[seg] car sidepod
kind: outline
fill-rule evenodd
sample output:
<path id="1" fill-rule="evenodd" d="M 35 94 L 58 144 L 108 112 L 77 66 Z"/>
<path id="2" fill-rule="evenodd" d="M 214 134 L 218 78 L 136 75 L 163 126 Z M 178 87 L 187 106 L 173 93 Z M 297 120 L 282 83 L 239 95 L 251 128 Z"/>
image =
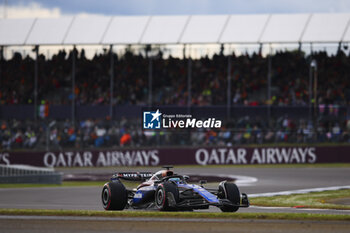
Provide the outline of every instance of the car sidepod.
<path id="1" fill-rule="evenodd" d="M 146 204 L 154 201 L 154 197 L 156 188 L 155 186 L 145 186 L 137 190 L 133 197 L 132 201 L 134 206 L 138 206 Z"/>

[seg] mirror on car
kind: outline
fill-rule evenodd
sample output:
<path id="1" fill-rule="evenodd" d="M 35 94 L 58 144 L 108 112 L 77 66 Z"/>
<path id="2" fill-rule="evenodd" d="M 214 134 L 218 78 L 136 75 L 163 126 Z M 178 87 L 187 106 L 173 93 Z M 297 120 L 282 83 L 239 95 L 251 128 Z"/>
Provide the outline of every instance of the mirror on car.
<path id="1" fill-rule="evenodd" d="M 199 183 L 201 186 L 204 184 L 208 183 L 207 182 L 206 180 L 200 180 Z"/>

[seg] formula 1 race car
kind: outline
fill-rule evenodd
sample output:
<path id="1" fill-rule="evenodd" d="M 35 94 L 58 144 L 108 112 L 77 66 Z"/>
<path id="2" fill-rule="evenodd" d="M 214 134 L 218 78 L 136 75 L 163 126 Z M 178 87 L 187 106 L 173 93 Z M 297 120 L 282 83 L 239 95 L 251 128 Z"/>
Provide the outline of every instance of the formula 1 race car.
<path id="1" fill-rule="evenodd" d="M 249 201 L 247 195 L 243 193 L 241 195 L 237 186 L 233 183 L 222 181 L 219 185 L 218 189 L 203 188 L 203 184 L 207 181 L 200 181 L 200 185 L 190 184 L 186 183 L 190 176 L 184 175 L 179 175 L 170 170 L 171 166 L 164 166 L 165 170 L 162 170 L 155 173 L 145 172 L 128 172 L 116 173 L 112 176 L 111 181 L 105 184 L 102 191 L 102 203 L 105 210 L 123 210 L 124 208 L 143 209 L 150 209 L 155 208 L 162 211 L 191 211 L 195 209 L 207 209 L 211 206 L 219 207 L 224 212 L 235 212 L 241 207 L 249 207 Z M 126 189 L 121 179 L 132 181 L 143 181 L 136 189 Z"/>

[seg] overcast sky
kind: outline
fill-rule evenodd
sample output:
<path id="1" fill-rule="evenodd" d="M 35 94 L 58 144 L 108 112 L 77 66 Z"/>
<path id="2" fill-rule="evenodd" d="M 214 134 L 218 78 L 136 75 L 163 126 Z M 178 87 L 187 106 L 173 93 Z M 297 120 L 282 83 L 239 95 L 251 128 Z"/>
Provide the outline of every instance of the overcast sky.
<path id="1" fill-rule="evenodd" d="M 176 14 L 180 15 L 187 14 L 248 14 L 271 13 L 300 13 L 341 12 L 350 12 L 350 0 L 54 0 L 0 0 L 2 7 L 0 14 L 10 17 L 32 16 L 54 16 L 78 14 L 118 15 L 163 15 Z M 7 4 L 7 10 L 4 10 L 5 1 Z"/>

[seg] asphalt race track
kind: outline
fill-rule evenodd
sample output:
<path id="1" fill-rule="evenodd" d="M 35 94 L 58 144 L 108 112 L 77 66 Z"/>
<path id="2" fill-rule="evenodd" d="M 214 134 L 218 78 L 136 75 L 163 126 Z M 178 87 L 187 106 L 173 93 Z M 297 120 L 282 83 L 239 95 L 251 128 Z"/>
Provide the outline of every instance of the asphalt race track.
<path id="1" fill-rule="evenodd" d="M 298 221 L 272 220 L 255 220 L 199 219 L 176 219 L 172 218 L 168 219 L 142 218 L 118 218 L 96 217 L 79 217 L 35 216 L 0 216 L 1 232 L 12 233 L 22 232 L 23 233 L 40 233 L 53 232 L 57 233 L 70 232 L 74 232 L 97 233 L 102 232 L 106 233 L 113 232 L 138 233 L 140 232 L 145 233 L 157 232 L 162 233 L 166 232 L 170 233 L 175 232 L 188 232 L 195 233 L 218 232 L 222 233 L 231 232 L 248 232 L 271 233 L 284 232 L 288 233 L 303 232 L 307 233 L 312 232 L 322 233 L 325 232 L 333 232 L 342 233 L 349 232 L 349 224 L 346 222 L 338 222 Z"/>
<path id="2" fill-rule="evenodd" d="M 236 167 L 182 167 L 175 168 L 175 172 L 182 174 L 225 174 L 234 175 L 239 177 L 248 178 L 247 183 L 238 183 L 241 192 L 252 194 L 283 191 L 325 187 L 350 185 L 350 167 L 318 168 L 298 167 L 294 168 L 290 167 L 279 168 L 263 167 L 242 168 Z M 56 209 L 71 209 L 102 210 L 100 197 L 101 187 L 89 186 L 91 187 L 56 187 L 34 188 L 12 188 L 0 189 L 0 208 Z M 65 173 L 84 173 L 88 172 L 93 173 L 113 173 L 115 168 L 79 168 L 75 169 L 60 169 Z M 306 211 L 287 208 L 263 208 L 251 207 L 250 209 L 242 208 L 238 211 L 247 212 L 285 212 Z M 123 168 L 122 171 L 129 171 L 134 170 L 145 171 L 145 169 Z M 146 171 L 156 171 L 160 168 L 150 168 Z M 208 211 L 216 211 L 218 208 L 212 208 Z M 307 212 L 316 212 L 313 210 L 307 210 Z M 338 213 L 338 211 L 328 211 L 331 212 Z"/>
<path id="3" fill-rule="evenodd" d="M 239 177 L 238 185 L 241 191 L 249 195 L 262 193 L 326 187 L 350 185 L 350 167 L 279 167 L 275 168 L 269 167 L 218 167 L 213 166 L 209 167 L 183 167 L 175 168 L 175 173 L 186 174 L 213 174 L 217 175 L 224 174 Z M 34 188 L 8 188 L 0 189 L 0 208 L 43 209 L 103 210 L 100 197 L 103 181 L 100 187 L 93 186 L 87 187 L 56 187 Z M 293 232 L 308 229 L 304 232 L 348 232 L 349 224 L 343 222 L 339 224 L 319 222 L 313 223 L 298 221 L 240 221 L 204 223 L 200 222 L 192 222 L 180 223 L 184 227 L 180 230 L 176 227 L 176 223 L 156 222 L 167 227 L 167 232 L 219 232 L 214 229 L 220 229 L 220 232 L 236 231 L 253 232 Z M 119 226 L 119 232 L 139 232 L 144 225 L 149 226 L 143 232 L 158 232 L 156 228 L 151 228 L 151 223 L 142 224 L 138 221 L 131 224 L 128 220 L 120 220 L 116 223 L 108 219 L 94 219 L 90 220 L 82 219 L 52 219 L 22 219 L 18 225 L 12 223 L 18 221 L 15 217 L 0 217 L 1 231 L 8 229 L 3 232 L 46 232 L 50 227 L 50 222 L 58 226 L 54 232 L 62 232 L 75 231 L 76 224 L 90 226 L 89 230 L 81 228 L 81 232 L 98 232 L 101 226 L 104 232 L 111 232 L 115 226 Z M 292 208 L 258 207 L 253 206 L 249 208 L 241 208 L 238 212 L 269 212 L 280 213 L 297 212 L 335 214 L 350 214 L 350 211 L 338 210 L 317 210 Z M 58 169 L 66 174 L 85 173 L 113 173 L 117 168 L 76 168 L 74 169 Z M 141 169 L 137 168 L 123 168 L 116 171 L 156 171 L 160 168 Z M 216 212 L 221 210 L 213 207 L 208 210 L 200 210 L 204 212 Z M 39 224 L 43 231 L 36 229 L 34 224 Z M 268 227 L 273 222 L 273 230 Z M 252 228 L 250 223 L 254 223 L 256 227 Z M 210 227 L 205 227 L 208 223 Z M 160 232 L 165 232 L 163 228 Z"/>
<path id="4" fill-rule="evenodd" d="M 257 179 L 257 182 L 246 184 L 238 184 L 241 191 L 249 194 L 281 191 L 312 188 L 350 185 L 350 180 L 347 178 L 350 177 L 350 167 L 269 167 L 257 167 L 219 166 L 197 167 L 193 167 L 182 167 L 174 168 L 174 173 L 185 174 L 212 174 L 216 175 L 223 174 L 238 176 L 252 177 Z M 111 175 L 115 172 L 130 171 L 149 171 L 154 172 L 160 170 L 160 167 L 141 168 L 130 168 L 126 167 L 120 168 L 71 168 L 56 169 L 59 171 L 70 174 L 79 173 L 110 173 Z"/>

